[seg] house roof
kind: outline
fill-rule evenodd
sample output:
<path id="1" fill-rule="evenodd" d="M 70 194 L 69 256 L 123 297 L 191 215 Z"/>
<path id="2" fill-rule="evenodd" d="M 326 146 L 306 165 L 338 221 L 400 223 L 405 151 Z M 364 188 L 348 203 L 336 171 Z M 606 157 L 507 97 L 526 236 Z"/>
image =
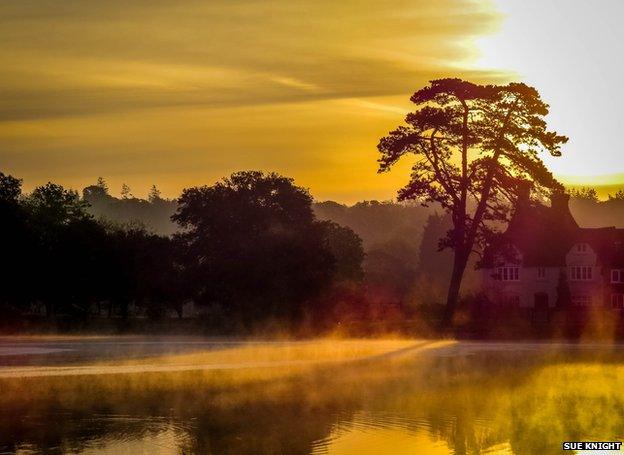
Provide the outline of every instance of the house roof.
<path id="1" fill-rule="evenodd" d="M 510 246 L 516 247 L 522 255 L 523 266 L 534 267 L 550 267 L 565 266 L 567 254 L 576 243 L 587 243 L 598 254 L 598 262 L 605 265 L 617 265 L 624 266 L 624 230 L 613 227 L 597 228 L 580 228 L 569 211 L 567 195 L 560 194 L 553 197 L 550 207 L 527 200 L 519 202 L 505 232 L 494 237 L 485 251 L 481 267 L 494 267 L 501 257 L 513 261 L 508 252 Z"/>

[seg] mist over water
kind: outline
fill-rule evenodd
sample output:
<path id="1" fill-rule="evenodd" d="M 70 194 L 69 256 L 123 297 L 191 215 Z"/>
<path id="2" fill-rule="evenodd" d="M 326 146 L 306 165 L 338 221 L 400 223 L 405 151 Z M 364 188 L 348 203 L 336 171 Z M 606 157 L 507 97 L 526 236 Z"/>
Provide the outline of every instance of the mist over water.
<path id="1" fill-rule="evenodd" d="M 308 454 L 426 453 L 453 454 L 496 453 L 535 454 L 560 453 L 562 440 L 620 440 L 624 434 L 623 361 L 624 344 L 502 343 L 413 340 L 328 340 L 262 343 L 127 338 L 116 343 L 108 339 L 23 339 L 8 345 L 0 359 L 0 408 L 0 453 L 78 453 L 101 454 L 134 453 L 297 453 Z M 47 365 L 40 365 L 35 348 L 48 349 Z M 86 367 L 96 374 L 83 374 Z"/>

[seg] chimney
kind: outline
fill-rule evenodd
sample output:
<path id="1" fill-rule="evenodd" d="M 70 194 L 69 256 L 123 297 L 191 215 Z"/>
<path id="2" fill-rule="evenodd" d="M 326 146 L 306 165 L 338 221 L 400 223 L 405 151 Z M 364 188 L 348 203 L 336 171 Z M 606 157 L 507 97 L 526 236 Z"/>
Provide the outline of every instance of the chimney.
<path id="1" fill-rule="evenodd" d="M 562 191 L 553 191 L 551 195 L 551 208 L 559 213 L 569 213 L 569 203 L 570 195 Z"/>
<path id="2" fill-rule="evenodd" d="M 569 205 L 570 195 L 562 191 L 553 191 L 551 195 L 551 210 L 556 218 L 562 224 L 560 225 L 569 228 L 578 228 L 578 224 L 570 212 Z"/>

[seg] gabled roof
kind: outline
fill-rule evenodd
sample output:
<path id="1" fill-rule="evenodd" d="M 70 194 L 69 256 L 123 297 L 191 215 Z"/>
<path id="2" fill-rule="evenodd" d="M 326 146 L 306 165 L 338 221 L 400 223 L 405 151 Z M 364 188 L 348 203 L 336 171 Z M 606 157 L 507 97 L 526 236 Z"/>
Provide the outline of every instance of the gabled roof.
<path id="1" fill-rule="evenodd" d="M 601 264 L 624 266 L 624 230 L 613 227 L 597 228 L 580 228 L 569 211 L 567 195 L 560 194 L 553 197 L 550 207 L 526 200 L 519 203 L 505 232 L 494 237 L 486 249 L 481 267 L 495 267 L 497 258 L 501 256 L 508 259 L 508 246 L 514 246 L 521 252 L 523 265 L 530 267 L 552 267 L 565 266 L 567 254 L 576 243 L 587 243 L 598 254 L 598 260 Z"/>

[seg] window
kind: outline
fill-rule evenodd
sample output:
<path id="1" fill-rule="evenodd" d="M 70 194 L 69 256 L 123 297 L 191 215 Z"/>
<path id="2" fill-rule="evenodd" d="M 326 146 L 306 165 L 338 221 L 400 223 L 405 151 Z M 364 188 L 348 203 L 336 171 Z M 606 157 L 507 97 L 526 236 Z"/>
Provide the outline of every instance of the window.
<path id="1" fill-rule="evenodd" d="M 576 296 L 572 296 L 571 301 L 573 306 L 579 306 L 583 307 L 591 305 L 591 297 L 587 295 L 574 295 Z"/>
<path id="2" fill-rule="evenodd" d="M 497 270 L 497 279 L 503 281 L 519 281 L 519 267 L 499 267 Z"/>
<path id="3" fill-rule="evenodd" d="M 545 279 L 546 277 L 546 268 L 544 267 L 538 267 L 537 270 L 537 278 L 540 279 Z"/>
<path id="4" fill-rule="evenodd" d="M 576 251 L 579 252 L 583 253 L 587 251 L 587 244 L 583 243 L 581 243 L 576 245 Z"/>
<path id="5" fill-rule="evenodd" d="M 624 309 L 624 294 L 619 293 L 621 294 L 613 294 L 611 295 L 611 299 L 612 307 L 615 309 Z"/>
<path id="6" fill-rule="evenodd" d="M 505 298 L 505 304 L 513 308 L 519 307 L 520 301 L 520 296 L 518 295 L 510 295 Z"/>
<path id="7" fill-rule="evenodd" d="M 624 270 L 620 269 L 612 269 L 611 272 L 611 282 L 614 283 L 620 283 L 624 282 Z"/>
<path id="8" fill-rule="evenodd" d="M 570 279 L 576 281 L 588 281 L 592 280 L 592 266 L 571 266 L 570 269 Z"/>

